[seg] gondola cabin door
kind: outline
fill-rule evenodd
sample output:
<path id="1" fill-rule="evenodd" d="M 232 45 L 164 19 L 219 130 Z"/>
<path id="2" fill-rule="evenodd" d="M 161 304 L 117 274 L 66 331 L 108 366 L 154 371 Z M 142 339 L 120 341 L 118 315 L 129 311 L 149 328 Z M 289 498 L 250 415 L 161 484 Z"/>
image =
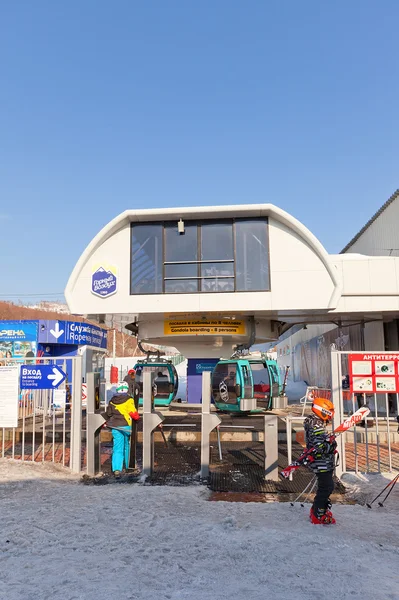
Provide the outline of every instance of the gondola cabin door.
<path id="1" fill-rule="evenodd" d="M 216 407 L 220 410 L 231 412 L 248 412 L 256 407 L 256 403 L 253 397 L 253 383 L 251 370 L 248 361 L 244 360 L 229 360 L 224 361 L 220 361 L 216 366 L 212 374 L 212 394 Z"/>
<path id="2" fill-rule="evenodd" d="M 279 387 L 278 370 L 273 371 L 274 366 L 263 360 L 232 359 L 219 361 L 212 374 L 212 394 L 216 407 L 222 411 L 246 413 L 258 409 L 271 409 L 273 393 L 278 395 Z"/>
<path id="3" fill-rule="evenodd" d="M 143 370 L 154 372 L 154 381 L 153 385 L 154 403 L 155 406 L 169 406 L 176 396 L 178 388 L 178 375 L 175 367 L 173 364 L 164 362 L 157 363 L 141 361 L 135 365 L 136 373 L 136 381 L 140 387 L 140 400 L 139 405 L 143 406 Z"/>

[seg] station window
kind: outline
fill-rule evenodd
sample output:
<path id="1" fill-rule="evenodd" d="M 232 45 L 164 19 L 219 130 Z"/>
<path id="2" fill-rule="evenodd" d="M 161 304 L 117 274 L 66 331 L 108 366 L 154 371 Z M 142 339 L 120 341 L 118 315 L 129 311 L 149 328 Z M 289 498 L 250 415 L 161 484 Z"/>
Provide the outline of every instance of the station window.
<path id="1" fill-rule="evenodd" d="M 256 219 L 237 220 L 235 224 L 236 250 L 236 291 L 246 291 L 269 290 L 268 233 L 267 227 L 265 227 L 264 221 Z"/>
<path id="2" fill-rule="evenodd" d="M 232 221 L 214 223 L 214 222 L 204 223 L 201 227 L 201 292 L 215 292 L 234 291 L 234 255 L 233 232 L 233 225 Z"/>
<path id="3" fill-rule="evenodd" d="M 163 292 L 163 228 L 162 224 L 143 224 L 136 227 L 132 227 L 132 259 L 131 280 L 131 290 L 137 294 L 159 294 Z"/>
<path id="4" fill-rule="evenodd" d="M 164 227 L 164 238 L 165 242 L 164 255 L 164 289 L 165 293 L 194 293 L 198 292 L 199 279 L 198 278 L 198 227 L 196 223 L 185 223 L 184 234 L 179 234 L 177 223 L 174 223 L 166 223 Z"/>
<path id="5" fill-rule="evenodd" d="M 268 291 L 270 287 L 268 237 L 268 227 L 267 218 L 244 219 L 216 221 L 185 221 L 182 230 L 178 228 L 177 222 L 131 224 L 131 235 L 132 258 L 131 265 L 131 294 L 186 293 L 205 293 L 247 291 Z"/>

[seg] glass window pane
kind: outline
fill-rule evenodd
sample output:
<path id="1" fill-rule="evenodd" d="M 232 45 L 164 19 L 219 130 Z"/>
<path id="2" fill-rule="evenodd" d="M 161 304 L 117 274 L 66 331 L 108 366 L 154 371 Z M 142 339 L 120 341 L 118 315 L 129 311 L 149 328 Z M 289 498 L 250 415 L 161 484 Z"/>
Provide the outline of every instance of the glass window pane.
<path id="1" fill-rule="evenodd" d="M 149 365 L 139 366 L 136 371 L 136 381 L 140 388 L 140 396 L 142 399 L 143 391 L 143 375 L 144 371 L 154 373 L 155 378 L 154 379 L 153 391 L 155 399 L 168 399 L 173 390 L 173 384 L 171 384 L 169 372 L 167 368 L 162 366 L 157 365 L 153 366 Z"/>
<path id="2" fill-rule="evenodd" d="M 234 258 L 233 247 L 233 237 L 232 222 L 226 223 L 205 223 L 201 225 L 201 260 L 231 260 Z"/>
<path id="3" fill-rule="evenodd" d="M 132 255 L 131 284 L 131 294 L 145 294 L 162 293 L 162 270 L 163 266 L 162 255 L 162 224 L 131 225 Z"/>
<path id="4" fill-rule="evenodd" d="M 253 398 L 253 387 L 252 374 L 251 370 L 249 366 L 244 364 L 240 368 L 242 376 L 243 382 L 243 387 L 244 387 L 242 395 L 243 398 Z"/>
<path id="5" fill-rule="evenodd" d="M 270 289 L 269 270 L 268 241 L 267 219 L 242 219 L 235 222 L 236 234 L 236 291 L 266 291 Z"/>
<path id="6" fill-rule="evenodd" d="M 234 276 L 234 263 L 201 263 L 201 277 L 219 277 Z"/>
<path id="7" fill-rule="evenodd" d="M 268 397 L 270 393 L 270 381 L 268 369 L 261 363 L 251 363 L 254 388 L 254 397 L 258 399 L 264 399 Z"/>
<path id="8" fill-rule="evenodd" d="M 234 404 L 238 403 L 235 384 L 236 384 L 236 363 L 229 364 L 223 363 L 225 364 L 218 364 L 215 368 L 212 374 L 212 394 L 215 402 L 219 403 Z"/>
<path id="9" fill-rule="evenodd" d="M 158 367 L 156 371 L 156 375 L 154 380 L 154 384 L 153 388 L 154 392 L 154 397 L 158 399 L 168 399 L 173 390 L 173 386 L 170 381 L 169 373 L 167 368 L 162 368 Z"/>
<path id="10" fill-rule="evenodd" d="M 225 279 L 222 278 L 218 279 L 201 279 L 201 292 L 230 292 L 234 291 L 234 279 Z"/>
<path id="11" fill-rule="evenodd" d="M 198 280 L 187 280 L 181 279 L 179 280 L 165 280 L 165 293 L 196 293 L 198 290 Z"/>
<path id="12" fill-rule="evenodd" d="M 177 222 L 165 224 L 165 262 L 184 261 L 197 261 L 197 225 L 186 222 L 185 221 L 184 234 L 178 234 Z"/>
<path id="13" fill-rule="evenodd" d="M 165 277 L 181 278 L 182 277 L 197 277 L 197 264 L 174 264 L 172 265 L 165 265 Z"/>

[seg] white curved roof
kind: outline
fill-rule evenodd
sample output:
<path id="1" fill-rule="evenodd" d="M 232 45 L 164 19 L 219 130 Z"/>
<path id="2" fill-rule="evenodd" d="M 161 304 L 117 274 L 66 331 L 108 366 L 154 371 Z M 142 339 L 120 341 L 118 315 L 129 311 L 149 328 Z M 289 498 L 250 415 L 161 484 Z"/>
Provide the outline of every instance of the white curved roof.
<path id="1" fill-rule="evenodd" d="M 115 312 L 125 312 L 127 310 L 115 311 L 115 303 L 107 302 L 93 298 L 91 303 L 84 299 L 79 288 L 79 281 L 81 277 L 87 278 L 87 264 L 106 259 L 106 251 L 101 254 L 101 249 L 105 248 L 109 240 L 131 223 L 172 220 L 221 219 L 239 217 L 269 217 L 269 224 L 273 221 L 281 226 L 305 246 L 318 258 L 326 272 L 331 284 L 326 310 L 335 308 L 340 297 L 341 285 L 338 272 L 331 258 L 317 238 L 298 220 L 283 210 L 271 204 L 248 204 L 248 205 L 201 207 L 190 207 L 159 209 L 128 210 L 120 214 L 103 228 L 92 240 L 82 254 L 73 270 L 66 286 L 65 295 L 68 304 L 72 312 L 85 314 L 99 312 L 96 310 L 88 309 L 91 304 L 99 306 L 99 311 L 109 312 L 109 308 Z M 287 251 L 282 243 L 280 248 L 275 247 L 270 250 L 271 254 L 278 252 L 282 254 Z M 160 299 L 171 295 L 166 294 L 157 296 Z M 271 276 L 273 280 L 273 261 L 271 267 Z M 215 297 L 221 294 L 206 294 Z M 169 305 L 165 306 L 164 310 L 170 310 Z M 131 252 L 126 247 L 123 252 Z M 307 264 L 302 264 L 305 272 Z M 134 296 L 136 304 L 139 297 Z M 288 266 L 290 257 L 286 259 Z M 295 256 L 291 256 L 294 263 Z M 288 270 L 286 265 L 283 269 Z"/>

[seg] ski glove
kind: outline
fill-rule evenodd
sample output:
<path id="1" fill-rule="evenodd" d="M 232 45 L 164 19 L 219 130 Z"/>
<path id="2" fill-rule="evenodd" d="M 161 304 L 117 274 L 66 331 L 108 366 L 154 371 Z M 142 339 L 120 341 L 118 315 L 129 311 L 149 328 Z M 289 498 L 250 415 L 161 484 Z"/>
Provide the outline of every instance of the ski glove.
<path id="1" fill-rule="evenodd" d="M 140 418 L 139 414 L 136 410 L 136 412 L 130 412 L 129 415 L 134 421 L 138 421 Z"/>

